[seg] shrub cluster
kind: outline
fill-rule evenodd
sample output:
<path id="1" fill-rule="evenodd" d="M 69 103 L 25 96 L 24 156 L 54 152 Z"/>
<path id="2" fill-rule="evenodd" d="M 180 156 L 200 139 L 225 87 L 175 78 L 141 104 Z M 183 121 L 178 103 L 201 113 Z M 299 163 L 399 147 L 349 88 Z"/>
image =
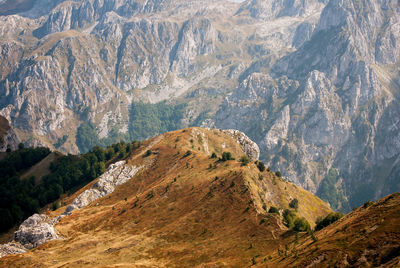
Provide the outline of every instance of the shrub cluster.
<path id="1" fill-rule="evenodd" d="M 279 214 L 279 210 L 275 207 L 273 206 L 272 205 L 268 211 L 268 213 L 272 213 Z"/>
<path id="2" fill-rule="evenodd" d="M 289 202 L 289 207 L 290 207 L 296 210 L 298 209 L 298 202 L 299 204 L 298 199 L 294 198 L 296 199 L 291 200 L 290 204 Z"/>
<path id="3" fill-rule="evenodd" d="M 319 217 L 316 222 L 316 226 L 315 229 L 316 231 L 320 230 L 329 225 L 335 222 L 344 216 L 343 215 L 343 214 L 339 212 L 334 212 L 329 214 L 324 218 Z"/>
<path id="4" fill-rule="evenodd" d="M 231 152 L 223 152 L 221 160 L 222 161 L 235 160 L 235 158 L 233 158 Z"/>
<path id="5" fill-rule="evenodd" d="M 248 166 L 246 165 L 250 162 L 248 157 L 244 155 L 244 156 L 241 157 L 239 161 L 241 162 L 241 166 Z"/>
<path id="6" fill-rule="evenodd" d="M 266 168 L 264 163 L 260 161 L 256 160 L 258 161 L 255 161 L 255 163 L 260 172 L 264 172 Z"/>
<path id="7" fill-rule="evenodd" d="M 286 209 L 283 213 L 283 217 L 284 223 L 287 227 L 295 231 L 300 232 L 310 232 L 311 230 L 310 224 L 309 224 L 305 218 L 299 218 L 294 211 L 290 210 L 291 209 Z"/>

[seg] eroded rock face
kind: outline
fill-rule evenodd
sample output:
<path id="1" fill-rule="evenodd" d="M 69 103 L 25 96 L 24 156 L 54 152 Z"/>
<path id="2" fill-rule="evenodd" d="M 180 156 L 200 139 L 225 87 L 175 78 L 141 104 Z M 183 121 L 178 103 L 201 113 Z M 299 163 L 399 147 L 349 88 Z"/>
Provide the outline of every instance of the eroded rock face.
<path id="1" fill-rule="evenodd" d="M 34 248 L 49 241 L 60 238 L 59 237 L 53 225 L 49 223 L 50 219 L 48 216 L 41 214 L 34 214 L 34 215 L 25 220 L 20 226 L 18 230 L 14 233 L 13 240 L 19 243 L 28 249 Z"/>
<path id="2" fill-rule="evenodd" d="M 111 193 L 115 190 L 115 187 L 124 183 L 133 177 L 142 167 L 133 167 L 126 165 L 126 161 L 121 161 L 111 165 L 105 173 L 99 177 L 97 182 L 93 185 L 91 189 L 85 191 L 76 198 L 74 200 L 71 205 L 66 208 L 64 215 L 68 215 L 75 209 L 81 208 L 86 206 L 94 201 Z"/>
<path id="3" fill-rule="evenodd" d="M 399 136 L 395 132 L 400 102 L 394 93 L 399 87 L 397 82 L 398 70 L 387 65 L 398 61 L 400 50 L 398 23 L 400 16 L 398 1 L 353 1 L 331 0 L 324 9 L 316 27 L 304 24 L 298 27 L 294 44 L 299 49 L 281 58 L 273 65 L 270 74 L 254 73 L 248 76 L 224 102 L 215 117 L 214 124 L 219 128 L 234 128 L 244 132 L 260 145 L 262 152 L 261 158 L 275 170 L 279 170 L 290 180 L 295 182 L 325 198 L 329 195 L 342 196 L 336 200 L 329 200 L 333 208 L 347 209 L 357 206 L 370 199 L 376 199 L 394 191 L 399 191 L 398 183 L 393 183 L 394 172 L 399 169 Z M 299 33 L 310 34 L 311 28 L 314 28 L 309 41 L 297 39 Z M 331 176 L 337 171 L 339 176 Z"/>
<path id="4" fill-rule="evenodd" d="M 0 258 L 7 255 L 14 254 L 20 254 L 25 252 L 30 249 L 34 248 L 49 241 L 54 240 L 60 238 L 56 230 L 53 225 L 58 221 L 58 219 L 54 220 L 43 214 L 34 214 L 34 215 L 25 220 L 20 226 L 18 230 L 14 234 L 12 238 L 12 242 L 0 246 Z"/>
<path id="5" fill-rule="evenodd" d="M 269 67 L 275 55 L 286 54 L 295 39 L 297 45 L 309 39 L 311 30 L 318 20 L 323 5 L 306 7 L 310 16 L 299 16 L 299 12 L 290 12 L 285 15 L 285 23 L 281 22 L 271 25 L 262 20 L 256 25 L 235 21 L 234 16 L 241 4 L 220 0 L 178 0 L 126 1 L 116 0 L 62 1 L 37 0 L 31 9 L 12 16 L 0 16 L 0 113 L 11 120 L 12 126 L 25 133 L 34 133 L 34 138 L 29 140 L 29 145 L 38 144 L 37 138 L 50 148 L 66 135 L 70 137 L 64 146 L 57 148 L 73 153 L 79 153 L 74 138 L 78 127 L 83 123 L 93 123 L 100 138 L 105 138 L 116 132 L 120 136 L 129 134 L 130 121 L 135 115 L 130 114 L 131 106 L 138 101 L 157 103 L 161 101 L 179 98 L 197 91 L 201 95 L 187 106 L 181 127 L 192 125 L 196 120 L 201 126 L 202 114 L 211 108 L 204 104 L 208 101 L 215 102 L 210 112 L 214 114 L 223 97 L 247 74 Z M 312 27 L 300 27 L 296 36 L 296 29 L 304 22 Z M 303 9 L 297 3 L 292 9 Z M 265 55 L 271 58 L 264 59 Z"/>
<path id="6" fill-rule="evenodd" d="M 8 120 L 4 117 L 0 115 L 0 152 L 6 152 L 7 148 L 13 151 L 17 149 L 20 142 L 16 134 L 13 129 L 9 126 L 9 124 Z"/>
<path id="7" fill-rule="evenodd" d="M 314 10 L 319 8 L 328 2 L 325 0 L 310 0 L 306 1 L 298 0 L 289 1 L 281 0 L 254 0 L 250 1 L 246 1 L 238 13 L 241 13 L 246 11 L 250 12 L 251 16 L 258 19 L 273 20 L 274 18 L 288 16 L 306 16 L 310 14 Z"/>
<path id="8" fill-rule="evenodd" d="M 0 258 L 7 255 L 17 254 L 21 254 L 25 252 L 26 252 L 26 248 L 21 245 L 22 244 L 16 243 L 7 243 L 9 244 L 0 245 Z"/>
<path id="9" fill-rule="evenodd" d="M 235 139 L 242 147 L 247 156 L 249 157 L 250 161 L 254 161 L 259 159 L 260 153 L 260 151 L 258 145 L 242 132 L 235 130 L 230 129 L 228 130 L 222 130 L 223 133 L 227 134 Z"/>

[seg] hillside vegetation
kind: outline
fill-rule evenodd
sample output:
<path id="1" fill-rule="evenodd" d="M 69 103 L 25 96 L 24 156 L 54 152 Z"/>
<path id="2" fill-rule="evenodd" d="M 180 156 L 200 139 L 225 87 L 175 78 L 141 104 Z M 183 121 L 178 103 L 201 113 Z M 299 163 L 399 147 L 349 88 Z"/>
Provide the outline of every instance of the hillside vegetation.
<path id="1" fill-rule="evenodd" d="M 0 161 L 0 233 L 6 232 L 16 224 L 21 222 L 47 205 L 59 199 L 63 194 L 73 192 L 99 176 L 105 171 L 107 165 L 127 156 L 137 145 L 137 143 L 128 144 L 121 142 L 108 147 L 104 149 L 100 147 L 95 147 L 88 153 L 78 156 L 71 155 L 65 156 L 59 154 L 51 153 L 49 149 L 44 147 L 32 148 L 25 148 L 21 145 L 19 150 L 8 153 L 6 157 Z M 54 204 L 55 208 L 59 205 Z"/>

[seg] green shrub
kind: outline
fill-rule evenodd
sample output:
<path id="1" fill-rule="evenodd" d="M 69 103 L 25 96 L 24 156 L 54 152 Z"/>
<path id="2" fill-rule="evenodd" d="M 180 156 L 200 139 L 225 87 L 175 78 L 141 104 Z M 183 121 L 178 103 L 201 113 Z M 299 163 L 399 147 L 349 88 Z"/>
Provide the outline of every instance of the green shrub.
<path id="1" fill-rule="evenodd" d="M 343 215 L 343 214 L 339 212 L 332 212 L 334 213 L 329 213 L 325 218 L 321 218 L 319 217 L 316 222 L 316 226 L 315 229 L 316 231 L 320 230 L 329 225 L 335 222 L 344 216 Z"/>
<path id="2" fill-rule="evenodd" d="M 191 155 L 193 153 L 189 150 L 187 151 L 186 152 L 183 157 L 187 157 Z"/>
<path id="3" fill-rule="evenodd" d="M 241 162 L 241 166 L 246 166 L 249 162 L 249 158 L 246 156 L 242 156 L 239 161 Z"/>
<path id="4" fill-rule="evenodd" d="M 222 157 L 223 158 L 220 160 L 224 161 L 233 160 L 235 159 L 233 158 L 231 152 L 223 152 Z"/>
<path id="5" fill-rule="evenodd" d="M 272 213 L 279 214 L 279 212 L 278 208 L 277 208 L 273 206 L 272 205 L 268 211 L 268 213 Z"/>
<path id="6" fill-rule="evenodd" d="M 313 242 L 317 242 L 318 240 L 318 238 L 316 237 L 314 232 L 312 230 L 311 235 L 311 237 L 313 241 Z"/>
<path id="7" fill-rule="evenodd" d="M 60 201 L 56 201 L 58 202 L 54 202 L 52 205 L 52 210 L 54 211 L 61 207 L 61 205 Z"/>
<path id="8" fill-rule="evenodd" d="M 257 168 L 258 168 L 260 172 L 264 172 L 266 168 L 264 163 L 260 161 L 256 161 Z"/>
<path id="9" fill-rule="evenodd" d="M 363 208 L 367 208 L 375 204 L 373 203 L 375 202 L 369 201 L 368 201 L 364 203 Z"/>
<path id="10" fill-rule="evenodd" d="M 298 203 L 299 203 L 297 199 L 296 198 L 294 199 L 289 203 L 289 207 L 290 207 L 296 210 L 298 209 Z"/>
<path id="11" fill-rule="evenodd" d="M 211 158 L 217 158 L 217 156 L 215 152 L 213 152 L 211 156 Z"/>
<path id="12" fill-rule="evenodd" d="M 310 232 L 311 230 L 310 224 L 309 224 L 305 218 L 299 218 L 294 211 L 293 211 L 289 209 L 285 209 L 283 213 L 283 223 L 289 228 L 297 232 Z"/>
<path id="13" fill-rule="evenodd" d="M 282 177 L 282 175 L 280 171 L 276 171 L 275 174 L 277 177 Z"/>
<path id="14" fill-rule="evenodd" d="M 295 220 L 297 217 L 296 213 L 294 211 L 287 209 L 285 209 L 283 213 L 283 221 L 284 223 L 288 228 L 293 229 L 294 227 Z"/>
<path id="15" fill-rule="evenodd" d="M 296 217 L 294 221 L 294 225 L 293 230 L 299 232 L 310 232 L 311 228 L 309 223 L 308 222 L 305 218 L 300 218 Z"/>
<path id="16" fill-rule="evenodd" d="M 152 153 L 152 151 L 151 150 L 147 150 L 144 155 L 144 157 L 147 157 L 151 155 Z"/>

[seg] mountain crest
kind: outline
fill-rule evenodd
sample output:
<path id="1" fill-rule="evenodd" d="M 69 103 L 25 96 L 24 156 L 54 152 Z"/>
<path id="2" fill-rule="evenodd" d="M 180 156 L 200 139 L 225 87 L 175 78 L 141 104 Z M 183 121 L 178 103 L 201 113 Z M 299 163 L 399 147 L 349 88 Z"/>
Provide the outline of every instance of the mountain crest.
<path id="1" fill-rule="evenodd" d="M 137 264 L 146 259 L 152 262 L 185 266 L 191 263 L 210 263 L 221 261 L 242 266 L 248 262 L 248 252 L 242 249 L 250 245 L 258 250 L 265 249 L 269 243 L 278 244 L 278 237 L 287 231 L 278 214 L 266 213 L 273 206 L 276 213 L 282 212 L 294 198 L 298 201 L 297 214 L 313 224 L 318 216 L 325 216 L 330 210 L 326 203 L 302 189 L 278 177 L 272 172 L 261 168 L 259 162 L 253 162 L 258 155 L 258 146 L 240 131 L 192 128 L 167 133 L 143 142 L 126 160 L 111 165 L 103 175 L 71 196 L 62 200 L 63 206 L 59 209 L 46 215 L 35 215 L 24 222 L 14 236 L 14 241 L 2 246 L 2 255 L 19 253 L 22 245 L 26 250 L 38 246 L 42 249 L 62 253 L 67 246 L 70 250 L 63 262 L 67 265 L 73 265 L 81 261 L 78 246 L 90 236 L 90 243 L 83 247 L 91 252 L 84 258 L 93 266 L 92 258 L 97 259 L 96 265 L 105 261 L 121 262 L 120 257 L 102 253 L 118 248 L 123 255 L 129 251 L 133 253 L 146 244 L 146 254 L 132 263 Z M 17 264 L 30 258 L 29 263 L 33 264 L 44 259 L 36 259 L 36 252 L 28 251 L 21 255 L 2 257 L 0 264 L 12 263 Z M 46 259 L 45 263 L 61 263 L 57 253 Z M 216 248 L 225 249 L 220 257 L 212 253 Z M 174 257 L 164 254 L 174 249 Z M 204 255 L 204 259 L 197 259 L 199 252 Z M 131 243 L 139 239 L 146 243 Z M 46 232 L 51 232 L 52 236 L 46 236 Z M 102 241 L 106 236 L 109 242 Z M 194 245 L 189 241 L 197 241 Z"/>

